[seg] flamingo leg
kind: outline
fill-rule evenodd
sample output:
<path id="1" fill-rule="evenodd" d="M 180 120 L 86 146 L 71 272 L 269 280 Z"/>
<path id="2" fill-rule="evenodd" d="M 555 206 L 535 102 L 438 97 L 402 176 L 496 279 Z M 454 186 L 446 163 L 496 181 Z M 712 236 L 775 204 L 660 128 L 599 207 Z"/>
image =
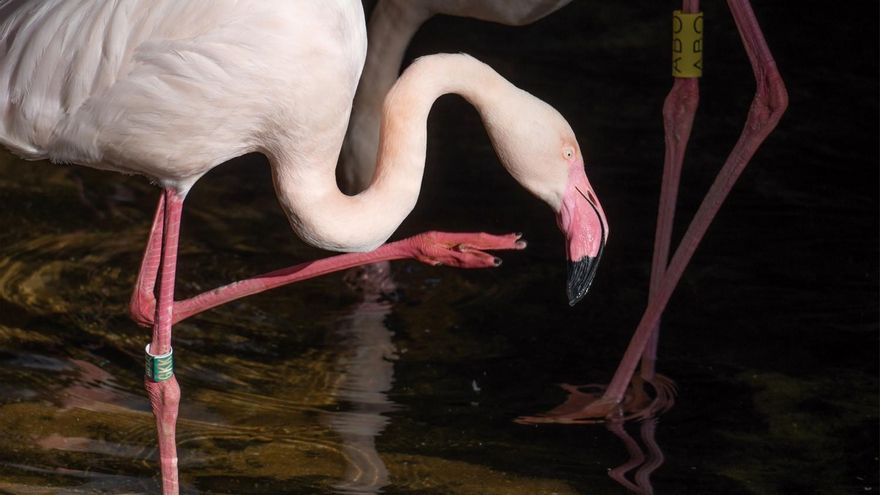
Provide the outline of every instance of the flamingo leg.
<path id="1" fill-rule="evenodd" d="M 174 290 L 179 232 L 183 198 L 174 191 L 167 188 L 159 202 L 132 301 L 132 315 L 136 320 L 153 321 L 153 334 L 148 350 L 149 356 L 161 356 L 171 353 L 171 330 L 173 324 L 185 318 L 229 301 L 302 280 L 379 261 L 414 258 L 424 263 L 435 265 L 444 264 L 464 268 L 479 268 L 499 266 L 500 260 L 482 250 L 523 249 L 527 246 L 519 234 L 502 235 L 429 232 L 384 245 L 370 253 L 351 253 L 305 263 L 220 287 L 183 301 L 174 302 Z M 168 379 L 163 380 L 145 375 L 145 384 L 157 425 L 164 495 L 177 495 L 179 490 L 175 431 L 180 399 L 180 387 L 172 373 Z M 158 305 L 153 296 L 157 273 L 160 277 Z M 150 319 L 144 314 L 151 305 L 155 307 L 155 317 Z"/>
<path id="2" fill-rule="evenodd" d="M 130 316 L 137 323 L 145 327 L 152 326 L 154 320 L 156 303 L 155 294 L 155 286 L 161 261 L 163 236 L 165 217 L 165 193 L 160 195 L 149 237 L 146 246 L 138 276 L 130 302 Z"/>
<path id="3" fill-rule="evenodd" d="M 740 33 L 756 78 L 757 87 L 744 128 L 738 140 L 700 206 L 675 252 L 658 289 L 648 305 L 624 355 L 603 397 L 583 412 L 589 416 L 609 414 L 620 403 L 640 357 L 644 352 L 662 313 L 693 254 L 724 200 L 741 173 L 761 144 L 777 125 L 788 104 L 788 99 L 784 84 L 748 0 L 728 0 L 728 4 Z"/>
<path id="4" fill-rule="evenodd" d="M 335 272 L 366 265 L 402 259 L 416 259 L 424 263 L 434 265 L 444 264 L 461 268 L 484 268 L 498 266 L 501 260 L 483 251 L 495 250 L 523 249 L 526 245 L 519 234 L 494 235 L 483 233 L 461 233 L 428 232 L 383 245 L 373 251 L 365 253 L 348 253 L 299 264 L 231 283 L 205 292 L 184 300 L 174 302 L 169 324 L 174 324 L 202 312 L 234 300 L 283 286 Z M 162 222 L 154 222 L 135 292 L 132 298 L 132 316 L 136 322 L 149 325 L 155 320 L 143 310 L 156 305 L 152 294 L 156 270 L 152 268 L 153 259 L 158 259 L 160 251 L 156 238 L 161 239 Z M 157 217 L 163 208 L 161 200 Z"/>
<path id="5" fill-rule="evenodd" d="M 649 301 L 654 299 L 661 287 L 663 278 L 668 264 L 671 241 L 680 177 L 685 154 L 699 100 L 699 86 L 697 78 L 676 78 L 664 104 L 663 113 L 665 136 L 665 147 L 664 166 L 655 238 L 650 282 Z M 642 357 L 640 372 L 645 379 L 652 379 L 654 375 L 660 324 L 655 325 Z M 699 0 L 683 0 L 683 13 L 695 13 L 699 11 Z"/>
<path id="6" fill-rule="evenodd" d="M 162 229 L 161 270 L 160 274 L 158 303 L 156 306 L 152 337 L 149 347 L 149 353 L 155 357 L 171 353 L 171 332 L 174 304 L 173 300 L 179 230 L 183 203 L 183 197 L 171 189 L 165 189 L 164 194 L 164 207 L 161 200 L 157 215 L 163 210 L 164 222 Z M 179 490 L 175 436 L 176 423 L 180 398 L 180 390 L 176 377 L 172 374 L 168 380 L 154 381 L 153 377 L 145 376 L 145 387 L 148 393 L 157 425 L 163 491 L 163 495 L 177 495 Z M 155 223 L 145 258 L 149 257 L 157 228 Z M 142 268 L 142 275 L 149 275 L 152 268 L 149 264 L 146 269 Z M 144 287 L 149 288 L 150 282 L 145 281 Z"/>
<path id="7" fill-rule="evenodd" d="M 176 303 L 173 318 L 174 323 L 227 302 L 296 282 L 359 266 L 394 260 L 414 258 L 426 264 L 437 265 L 443 264 L 460 268 L 485 268 L 498 266 L 501 260 L 483 251 L 491 250 L 523 249 L 527 246 L 519 234 L 494 235 L 482 233 L 461 233 L 427 232 L 398 241 L 385 244 L 373 251 L 364 253 L 347 253 L 300 264 L 229 284 Z"/>
<path id="8" fill-rule="evenodd" d="M 521 249 L 527 247 L 520 234 L 494 235 L 479 233 L 472 234 L 429 232 L 384 245 L 370 253 L 350 253 L 305 263 L 227 285 L 179 302 L 174 302 L 174 288 L 181 216 L 184 198 L 172 189 L 166 189 L 159 201 L 130 306 L 132 317 L 139 323 L 153 326 L 152 338 L 148 348 L 149 360 L 161 358 L 171 353 L 172 325 L 185 318 L 229 301 L 306 279 L 367 264 L 398 259 L 413 258 L 427 264 L 438 265 L 443 264 L 465 268 L 478 268 L 498 266 L 501 260 L 482 250 Z M 180 387 L 172 371 L 169 377 L 160 377 L 154 373 L 148 373 L 144 381 L 157 425 L 163 491 L 163 495 L 175 495 L 179 494 L 178 463 L 175 440 L 175 432 L 180 400 Z M 158 304 L 154 296 L 158 276 L 159 287 Z"/>

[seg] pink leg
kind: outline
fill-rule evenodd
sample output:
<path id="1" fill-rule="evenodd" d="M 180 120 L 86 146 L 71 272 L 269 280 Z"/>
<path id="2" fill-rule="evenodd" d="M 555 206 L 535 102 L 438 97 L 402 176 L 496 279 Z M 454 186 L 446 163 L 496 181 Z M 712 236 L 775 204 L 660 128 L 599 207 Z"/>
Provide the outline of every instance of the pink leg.
<path id="1" fill-rule="evenodd" d="M 498 266 L 501 260 L 482 250 L 524 249 L 526 244 L 518 233 L 499 236 L 481 233 L 456 233 L 428 232 L 399 241 L 386 244 L 373 251 L 365 253 L 349 253 L 304 263 L 226 285 L 175 304 L 173 323 L 230 301 L 285 285 L 335 272 L 378 262 L 413 258 L 430 265 L 447 265 L 462 268 L 482 268 Z"/>
<path id="2" fill-rule="evenodd" d="M 664 124 L 666 132 L 666 153 L 654 248 L 650 286 L 649 301 L 654 299 L 661 287 L 669 257 L 672 230 L 678 192 L 679 181 L 686 147 L 690 135 L 699 97 L 698 79 L 676 79 L 673 87 L 666 100 L 664 107 Z M 642 358 L 642 375 L 648 378 L 653 377 L 656 359 L 656 351 L 659 334 L 659 321 L 654 330 Z"/>
<path id="3" fill-rule="evenodd" d="M 748 0 L 727 0 L 742 38 L 756 78 L 757 89 L 742 133 L 700 206 L 649 301 L 648 305 L 615 373 L 603 396 L 575 413 L 569 412 L 563 417 L 550 413 L 542 417 L 526 418 L 524 422 L 549 422 L 553 421 L 572 422 L 582 422 L 592 418 L 604 418 L 614 413 L 623 399 L 640 357 L 644 355 L 665 307 L 704 234 L 733 185 L 760 145 L 777 125 L 788 104 L 787 92 L 772 56 L 766 44 Z M 646 371 L 649 375 L 653 374 L 652 363 Z M 648 358 L 653 358 L 653 353 L 649 350 Z"/>
<path id="4" fill-rule="evenodd" d="M 183 202 L 183 198 L 174 190 L 167 188 L 164 192 L 164 216 L 163 239 L 161 257 L 161 268 L 158 303 L 156 307 L 152 338 L 149 349 L 150 354 L 158 356 L 171 352 L 171 331 L 174 303 L 173 299 L 179 231 Z M 163 495 L 177 495 L 179 490 L 175 433 L 180 397 L 180 389 L 176 378 L 172 375 L 169 379 L 157 382 L 145 376 L 145 387 L 149 395 L 152 408 L 157 423 L 163 490 Z M 154 239 L 152 234 L 145 258 L 149 257 Z M 149 288 L 150 283 L 146 282 L 144 287 Z M 142 269 L 142 274 L 149 270 Z M 161 201 L 159 210 L 163 209 Z"/>
<path id="5" fill-rule="evenodd" d="M 153 222 L 133 294 L 130 303 L 130 315 L 135 322 L 143 326 L 152 326 L 154 320 L 156 300 L 154 292 L 161 260 L 165 213 L 165 192 L 159 198 Z"/>
<path id="6" fill-rule="evenodd" d="M 669 261 L 669 255 L 681 170 L 686 150 L 699 100 L 699 86 L 697 78 L 676 78 L 672 89 L 665 100 L 663 111 L 666 150 L 664 160 L 664 167 L 659 206 L 650 284 L 649 301 L 655 297 L 659 289 Z M 660 322 L 655 326 L 642 357 L 641 366 L 641 375 L 648 380 L 654 377 Z M 699 0 L 683 0 L 683 13 L 695 13 L 699 11 Z"/>
<path id="7" fill-rule="evenodd" d="M 175 432 L 180 398 L 180 390 L 176 377 L 172 376 L 169 380 L 155 382 L 145 376 L 145 385 L 156 421 L 160 456 L 160 465 L 162 477 L 162 495 L 177 495 L 179 491 L 178 473 Z"/>
<path id="8" fill-rule="evenodd" d="M 635 369 L 639 357 L 644 351 L 663 310 L 704 234 L 733 185 L 760 145 L 775 127 L 787 107 L 788 99 L 783 82 L 761 32 L 748 0 L 727 0 L 742 38 L 756 77 L 757 87 L 744 130 L 704 199 L 674 255 L 654 298 L 650 302 L 617 370 L 603 397 L 586 414 L 611 412 L 621 400 Z"/>
<path id="9" fill-rule="evenodd" d="M 171 329 L 173 324 L 195 314 L 227 302 L 284 285 L 333 272 L 382 261 L 411 258 L 433 265 L 447 265 L 464 268 L 494 267 L 500 265 L 500 259 L 483 251 L 501 249 L 524 249 L 526 245 L 520 234 L 494 235 L 479 233 L 468 234 L 429 232 L 384 245 L 370 253 L 351 253 L 297 265 L 224 286 L 180 302 L 174 302 L 174 287 L 180 223 L 183 203 L 183 198 L 173 190 L 167 188 L 160 199 L 131 303 L 131 315 L 138 323 L 153 324 L 153 334 L 149 349 L 151 355 L 160 356 L 171 351 Z M 145 376 L 145 384 L 157 424 L 164 495 L 176 495 L 179 489 L 175 437 L 175 430 L 181 391 L 174 375 L 168 379 L 156 382 Z M 160 273 L 158 305 L 154 296 L 156 277 Z M 154 309 L 154 316 L 148 315 L 149 309 Z"/>
<path id="10" fill-rule="evenodd" d="M 493 250 L 523 249 L 526 245 L 519 234 L 495 235 L 480 233 L 459 233 L 427 232 L 399 241 L 386 244 L 369 253 L 349 253 L 300 264 L 225 285 L 184 300 L 174 302 L 169 324 L 174 324 L 199 313 L 234 300 L 300 281 L 360 266 L 401 259 L 416 259 L 424 263 L 434 265 L 446 265 L 462 268 L 481 268 L 499 266 L 500 259 L 482 251 Z M 163 216 L 165 202 L 164 197 L 160 200 L 131 304 L 131 316 L 137 322 L 144 325 L 153 324 L 154 318 L 148 311 L 155 308 L 154 285 L 162 250 L 160 245 L 164 225 L 158 219 Z M 175 232 L 175 251 L 177 236 Z M 167 331 L 170 336 L 170 325 Z"/>

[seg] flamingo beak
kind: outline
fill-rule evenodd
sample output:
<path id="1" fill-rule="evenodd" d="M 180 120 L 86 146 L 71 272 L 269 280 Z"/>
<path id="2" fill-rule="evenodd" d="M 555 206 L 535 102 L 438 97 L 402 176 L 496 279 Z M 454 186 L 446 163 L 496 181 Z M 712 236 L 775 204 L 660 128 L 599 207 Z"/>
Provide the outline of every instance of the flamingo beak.
<path id="1" fill-rule="evenodd" d="M 586 295 L 594 279 L 600 259 L 603 253 L 608 234 L 607 222 L 604 212 L 601 208 L 581 166 L 574 166 L 570 175 L 568 184 L 557 219 L 558 223 L 566 238 L 568 266 L 567 294 L 572 307 Z"/>

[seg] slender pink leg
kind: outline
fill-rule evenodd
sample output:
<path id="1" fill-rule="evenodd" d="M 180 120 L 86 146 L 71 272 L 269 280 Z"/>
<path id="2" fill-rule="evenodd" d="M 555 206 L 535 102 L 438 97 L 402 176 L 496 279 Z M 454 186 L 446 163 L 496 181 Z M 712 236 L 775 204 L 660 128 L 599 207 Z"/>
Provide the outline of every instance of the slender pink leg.
<path id="1" fill-rule="evenodd" d="M 166 188 L 159 202 L 131 303 L 131 315 L 137 322 L 154 325 L 149 351 L 151 355 L 158 356 L 171 352 L 171 330 L 173 324 L 185 318 L 229 301 L 298 281 L 375 262 L 411 258 L 433 265 L 447 265 L 464 268 L 478 268 L 498 266 L 501 259 L 482 251 L 500 249 L 524 249 L 526 245 L 520 234 L 494 235 L 479 233 L 470 234 L 429 232 L 384 245 L 370 253 L 351 253 L 297 265 L 224 286 L 180 302 L 174 302 L 174 288 L 180 223 L 184 199 L 174 190 Z M 175 433 L 181 391 L 174 374 L 169 379 L 157 382 L 145 376 L 145 384 L 157 424 L 164 495 L 177 495 L 179 490 Z M 157 273 L 160 277 L 158 305 L 154 296 Z M 149 315 L 150 308 L 154 310 L 154 316 Z"/>
<path id="2" fill-rule="evenodd" d="M 462 268 L 481 268 L 498 266 L 501 260 L 483 251 L 484 250 L 522 249 L 526 247 L 519 234 L 493 235 L 482 233 L 456 233 L 428 232 L 399 241 L 386 244 L 373 251 L 365 253 L 349 253 L 304 263 L 226 285 L 175 304 L 173 319 L 174 323 L 227 302 L 285 285 L 358 266 L 384 261 L 413 258 L 430 265 L 447 265 Z"/>
<path id="3" fill-rule="evenodd" d="M 735 182 L 757 149 L 775 127 L 787 107 L 788 99 L 783 82 L 748 1 L 744 0 L 727 0 L 742 38 L 756 78 L 757 87 L 744 130 L 715 180 L 688 228 L 667 269 L 660 286 L 648 306 L 613 378 L 603 397 L 584 412 L 589 415 L 608 413 L 620 402 L 637 364 L 639 357 L 644 351 L 656 325 L 683 272 L 715 215 Z"/>
<path id="4" fill-rule="evenodd" d="M 178 464 L 175 434 L 180 398 L 180 390 L 176 377 L 172 375 L 170 379 L 160 382 L 154 382 L 145 376 L 145 387 L 148 393 L 155 418 L 156 418 L 160 457 L 160 465 L 162 477 L 162 495 L 178 495 L 179 491 L 178 472 Z"/>
<path id="5" fill-rule="evenodd" d="M 664 105 L 664 122 L 666 134 L 666 152 L 654 248 L 649 297 L 649 301 L 655 298 L 661 287 L 669 257 L 672 230 L 680 177 L 684 155 L 691 131 L 699 97 L 698 79 L 676 79 Z M 654 330 L 642 358 L 642 373 L 646 379 L 653 376 L 656 359 L 656 350 L 659 334 L 659 321 Z"/>
<path id="6" fill-rule="evenodd" d="M 165 218 L 165 193 L 160 195 L 149 237 L 145 250 L 135 287 L 130 302 L 130 315 L 135 322 L 143 326 L 152 326 L 155 314 L 155 286 L 161 261 L 164 224 Z"/>
<path id="7" fill-rule="evenodd" d="M 179 230 L 183 203 L 183 198 L 173 189 L 165 189 L 163 239 L 158 303 L 156 307 L 150 351 L 152 355 L 160 355 L 168 353 L 171 349 L 171 332 L 174 302 L 173 300 Z M 175 433 L 180 397 L 180 389 L 176 378 L 172 375 L 170 379 L 156 382 L 149 377 L 145 377 L 145 387 L 149 395 L 152 408 L 157 423 L 163 490 L 163 495 L 178 495 L 178 477 Z M 149 256 L 153 240 L 152 235 L 147 250 Z"/>
<path id="8" fill-rule="evenodd" d="M 412 258 L 433 265 L 448 265 L 461 268 L 481 268 L 499 266 L 500 259 L 482 251 L 493 250 L 524 249 L 526 245 L 519 234 L 494 235 L 482 233 L 448 233 L 431 231 L 381 246 L 372 252 L 364 253 L 348 253 L 284 268 L 222 286 L 182 301 L 174 301 L 167 330 L 170 337 L 170 326 L 194 315 L 234 300 L 300 281 L 356 267 L 395 260 Z M 165 212 L 166 199 L 164 193 L 159 202 L 130 307 L 130 314 L 136 322 L 145 326 L 153 325 L 156 306 L 154 292 L 156 277 L 162 256 L 163 224 L 168 222 Z M 176 253 L 177 235 L 175 231 L 174 248 Z M 177 225 L 179 229 L 179 212 L 177 212 Z M 176 264 L 176 255 L 170 263 Z M 163 286 L 173 285 L 173 277 L 171 282 Z M 166 272 L 163 264 L 163 279 Z"/>
<path id="9" fill-rule="evenodd" d="M 462 268 L 481 268 L 499 266 L 500 259 L 482 251 L 493 250 L 524 249 L 526 245 L 519 234 L 494 235 L 482 233 L 448 233 L 431 231 L 384 245 L 369 253 L 349 253 L 300 264 L 231 283 L 200 294 L 185 300 L 174 302 L 169 324 L 174 324 L 199 313 L 234 300 L 300 281 L 356 267 L 394 260 L 411 258 L 433 265 L 447 265 Z M 147 312 L 156 308 L 153 293 L 158 265 L 162 252 L 160 245 L 164 225 L 159 220 L 164 211 L 165 199 L 160 200 L 131 304 L 131 316 L 139 324 L 151 325 L 155 318 Z M 177 234 L 175 234 L 175 251 Z"/>
<path id="10" fill-rule="evenodd" d="M 662 182 L 650 282 L 649 301 L 655 297 L 660 287 L 668 262 L 679 184 L 683 161 L 699 100 L 699 86 L 697 78 L 676 78 L 673 86 L 664 103 L 663 114 L 666 147 Z M 660 325 L 658 321 L 642 356 L 641 373 L 643 377 L 650 380 L 654 376 Z M 694 13 L 699 11 L 699 0 L 683 0 L 682 12 Z"/>

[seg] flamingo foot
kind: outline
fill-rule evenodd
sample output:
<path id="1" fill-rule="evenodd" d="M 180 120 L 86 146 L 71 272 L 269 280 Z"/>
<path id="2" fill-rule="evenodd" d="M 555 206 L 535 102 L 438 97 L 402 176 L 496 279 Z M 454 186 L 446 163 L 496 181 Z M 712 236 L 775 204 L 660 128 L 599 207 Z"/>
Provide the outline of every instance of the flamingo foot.
<path id="1" fill-rule="evenodd" d="M 494 255 L 484 252 L 488 250 L 521 250 L 526 248 L 527 244 L 520 233 L 500 235 L 495 235 L 484 233 L 452 233 L 432 231 L 417 235 L 407 239 L 412 257 L 423 263 L 435 266 L 445 265 L 460 268 L 487 268 L 500 266 L 502 260 Z"/>
<path id="2" fill-rule="evenodd" d="M 610 421 L 619 421 L 644 420 L 660 414 L 670 409 L 674 404 L 677 391 L 674 381 L 658 373 L 654 378 L 648 380 L 638 376 L 634 377 L 620 404 L 602 397 L 606 386 L 598 384 L 576 385 L 564 384 L 560 385 L 569 395 L 565 402 L 547 412 L 531 416 L 521 416 L 514 421 L 520 424 L 544 424 L 548 423 L 571 424 L 586 424 Z"/>
<path id="3" fill-rule="evenodd" d="M 178 460 L 176 450 L 175 435 L 180 397 L 180 390 L 176 377 L 172 375 L 170 379 L 158 383 L 145 376 L 145 387 L 149 395 L 152 408 L 156 420 L 158 436 L 162 479 L 163 495 L 178 495 L 179 491 L 178 472 Z"/>

